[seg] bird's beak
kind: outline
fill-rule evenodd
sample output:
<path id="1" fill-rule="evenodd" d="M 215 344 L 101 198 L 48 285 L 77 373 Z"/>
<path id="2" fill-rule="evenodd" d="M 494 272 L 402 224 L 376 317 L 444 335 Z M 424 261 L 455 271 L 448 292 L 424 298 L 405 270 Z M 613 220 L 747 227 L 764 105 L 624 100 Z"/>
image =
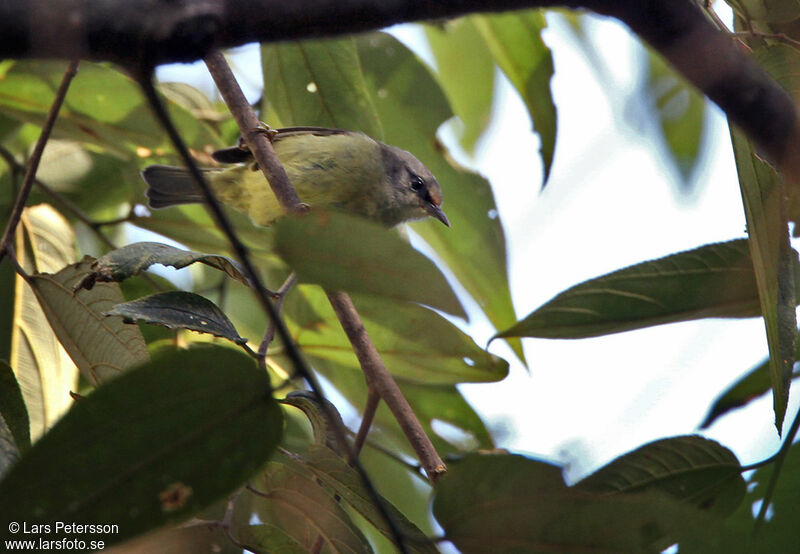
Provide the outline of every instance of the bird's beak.
<path id="1" fill-rule="evenodd" d="M 427 203 L 426 209 L 430 215 L 449 227 L 451 226 L 449 221 L 447 217 L 443 211 L 440 206 L 432 203 Z"/>

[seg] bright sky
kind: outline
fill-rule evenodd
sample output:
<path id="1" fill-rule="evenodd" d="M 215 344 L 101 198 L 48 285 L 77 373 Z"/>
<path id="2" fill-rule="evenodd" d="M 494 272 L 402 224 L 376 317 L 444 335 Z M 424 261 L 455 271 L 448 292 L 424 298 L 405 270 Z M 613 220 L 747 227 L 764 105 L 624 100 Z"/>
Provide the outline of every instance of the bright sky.
<path id="1" fill-rule="evenodd" d="M 713 242 L 743 237 L 745 224 L 727 128 L 720 111 L 712 108 L 703 158 L 692 198 L 679 195 L 645 110 L 631 99 L 642 77 L 639 62 L 643 53 L 624 27 L 611 20 L 599 20 L 593 25 L 594 41 L 605 68 L 598 72 L 571 43 L 557 17 L 544 37 L 555 55 L 556 74 L 551 87 L 558 106 L 558 138 L 555 162 L 547 188 L 541 193 L 541 168 L 537 159 L 538 145 L 522 103 L 504 80 L 498 88 L 494 122 L 482 142 L 474 165 L 491 181 L 507 237 L 513 301 L 521 318 L 561 291 L 584 280 L 635 263 Z M 767 348 L 762 320 L 704 320 L 576 341 L 524 339 L 529 372 L 496 340 L 491 349 L 513 361 L 510 378 L 495 384 L 460 387 L 495 432 L 500 446 L 569 464 L 568 476 L 575 478 L 650 440 L 694 432 L 717 394 L 766 357 Z M 706 434 L 734 450 L 744 465 L 771 455 L 780 445 L 773 423 L 771 398 L 767 396 L 717 422 Z M 184 79 L 211 93 L 204 67 L 195 65 L 163 67 L 158 75 L 167 80 Z M 494 331 L 472 309 L 469 332 L 483 345 Z M 257 52 L 249 49 L 234 63 L 239 67 L 257 67 Z M 400 27 L 398 37 L 413 44 L 414 32 Z M 793 394 L 787 420 L 794 416 L 798 396 Z M 597 81 L 604 70 L 611 78 L 610 87 Z M 259 85 L 248 70 L 252 86 Z"/>

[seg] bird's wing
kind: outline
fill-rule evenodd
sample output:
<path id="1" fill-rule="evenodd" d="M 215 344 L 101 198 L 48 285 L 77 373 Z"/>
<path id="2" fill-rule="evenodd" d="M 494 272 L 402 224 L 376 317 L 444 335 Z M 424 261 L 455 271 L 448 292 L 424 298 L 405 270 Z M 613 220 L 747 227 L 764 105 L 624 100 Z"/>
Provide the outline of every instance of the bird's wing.
<path id="1" fill-rule="evenodd" d="M 350 131 L 339 129 L 309 126 L 297 126 L 277 129 L 271 139 L 274 143 L 284 139 L 296 136 L 303 135 L 327 136 L 352 133 Z M 212 153 L 213 159 L 220 163 L 249 163 L 253 161 L 253 156 L 251 151 L 246 146 L 242 140 L 239 145 L 218 150 Z"/>

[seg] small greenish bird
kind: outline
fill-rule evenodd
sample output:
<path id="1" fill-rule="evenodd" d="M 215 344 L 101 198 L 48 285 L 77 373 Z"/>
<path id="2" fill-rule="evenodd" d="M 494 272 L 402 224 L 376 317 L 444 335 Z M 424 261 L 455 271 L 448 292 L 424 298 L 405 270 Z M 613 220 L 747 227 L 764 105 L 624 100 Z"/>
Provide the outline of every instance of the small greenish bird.
<path id="1" fill-rule="evenodd" d="M 432 216 L 448 226 L 450 222 L 441 208 L 442 198 L 440 186 L 430 171 L 415 157 L 405 150 L 384 144 L 359 132 L 313 127 L 294 127 L 269 131 L 274 148 L 300 199 L 312 207 L 340 209 L 381 223 L 389 227 L 411 220 Z M 216 151 L 212 156 L 219 162 L 240 164 L 229 168 L 211 168 L 203 170 L 220 202 L 249 215 L 254 224 L 267 226 L 283 215 L 283 211 L 262 173 L 258 169 L 249 151 L 240 146 Z M 187 169 L 160 165 L 146 167 L 141 175 L 149 187 L 146 192 L 151 208 L 162 208 L 179 204 L 203 202 L 202 194 Z"/>

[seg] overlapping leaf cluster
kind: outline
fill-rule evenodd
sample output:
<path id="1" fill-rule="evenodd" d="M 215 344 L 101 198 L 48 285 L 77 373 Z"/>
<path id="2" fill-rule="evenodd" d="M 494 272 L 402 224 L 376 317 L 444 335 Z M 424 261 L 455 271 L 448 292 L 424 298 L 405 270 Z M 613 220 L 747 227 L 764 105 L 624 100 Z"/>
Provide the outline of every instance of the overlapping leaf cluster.
<path id="1" fill-rule="evenodd" d="M 394 526 L 387 524 L 358 475 L 341 456 L 316 400 L 291 393 L 300 385 L 280 343 L 270 345 L 266 373 L 236 348 L 254 349 L 270 322 L 253 306 L 251 285 L 229 250 L 227 242 L 200 205 L 152 212 L 134 208 L 144 201 L 138 173 L 145 164 L 178 162 L 134 81 L 112 67 L 85 63 L 73 83 L 38 175 L 41 183 L 24 215 L 14 248 L 20 271 L 0 265 L 0 359 L 0 433 L 0 522 L 64 520 L 119 523 L 122 531 L 100 535 L 109 545 L 193 516 L 201 529 L 168 527 L 133 544 L 145 550 L 169 544 L 170 551 L 388 551 L 397 530 L 411 552 L 436 552 L 428 503 L 446 538 L 463 552 L 658 551 L 680 541 L 682 551 L 731 551 L 788 544 L 797 456 L 783 451 L 785 487 L 773 492 L 774 467 L 759 469 L 747 490 L 738 459 L 724 446 L 698 436 L 673 437 L 642 446 L 569 487 L 555 465 L 496 451 L 491 433 L 456 385 L 503 380 L 509 364 L 479 345 L 453 321 L 466 318 L 465 294 L 524 363 L 520 337 L 575 339 L 706 317 L 765 317 L 770 359 L 723 395 L 706 422 L 772 389 L 778 428 L 783 423 L 795 350 L 794 293 L 798 261 L 788 242 L 787 220 L 796 220 L 796 209 L 782 207 L 781 180 L 736 129 L 732 133 L 750 236 L 649 261 L 572 286 L 523 318 L 515 316 L 508 284 L 505 236 L 488 181 L 454 164 L 436 134 L 441 126 L 456 117 L 461 147 L 471 152 L 489 124 L 497 70 L 502 71 L 524 101 L 539 139 L 543 181 L 550 175 L 556 143 L 556 112 L 549 86 L 554 62 L 541 35 L 547 24 L 541 11 L 469 17 L 423 26 L 436 67 L 429 67 L 390 34 L 262 46 L 262 118 L 273 126 L 314 125 L 358 130 L 413 152 L 439 178 L 453 229 L 422 221 L 409 227 L 435 253 L 435 262 L 413 249 L 405 237 L 349 216 L 317 212 L 264 229 L 231 212 L 237 230 L 270 287 L 276 287 L 294 270 L 300 280 L 281 305 L 290 333 L 313 367 L 336 391 L 337 404 L 361 410 L 368 392 L 358 362 L 321 287 L 349 291 L 375 345 L 441 455 L 453 455 L 450 474 L 432 491 L 412 465 L 413 452 L 389 410 L 379 409 L 362 458 L 377 485 Z M 27 151 L 52 101 L 62 66 L 47 62 L 0 63 L 0 155 L 12 162 L 0 167 L 0 203 L 11 205 Z M 652 53 L 644 88 L 666 151 L 686 184 L 700 158 L 705 102 Z M 238 132 L 221 107 L 185 84 L 162 84 L 171 115 L 200 164 L 212 163 L 208 153 L 237 139 Z M 794 93 L 799 62 L 794 44 L 754 38 L 757 59 Z M 759 12 L 736 2 L 740 17 L 764 32 L 792 34 L 798 13 Z M 762 539 L 751 538 L 753 504 L 773 494 L 776 513 Z M 121 222 L 171 238 L 183 247 L 141 240 Z M 182 289 L 148 272 L 157 265 L 181 270 Z M 591 53 L 580 16 L 564 16 Z M 437 431 L 443 423 L 461 432 L 461 440 Z"/>

